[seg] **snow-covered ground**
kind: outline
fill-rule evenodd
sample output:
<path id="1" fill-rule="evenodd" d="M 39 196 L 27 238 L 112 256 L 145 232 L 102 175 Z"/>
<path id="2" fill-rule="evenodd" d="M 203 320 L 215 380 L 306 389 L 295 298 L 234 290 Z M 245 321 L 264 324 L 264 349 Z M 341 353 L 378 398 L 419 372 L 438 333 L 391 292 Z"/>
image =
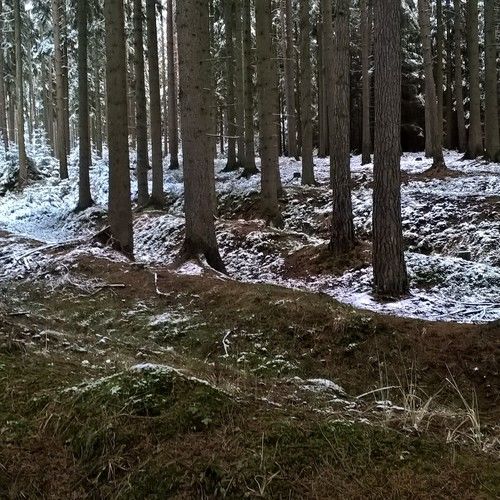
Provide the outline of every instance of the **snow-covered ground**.
<path id="1" fill-rule="evenodd" d="M 326 293 L 346 303 L 364 308 L 403 316 L 462 322 L 487 322 L 500 319 L 500 255 L 498 243 L 500 236 L 500 165 L 474 161 L 463 161 L 458 153 L 447 152 L 446 163 L 458 174 L 441 180 L 417 176 L 429 167 L 429 161 L 417 154 L 405 154 L 402 159 L 405 181 L 402 186 L 402 203 L 404 234 L 408 249 L 406 257 L 412 284 L 411 295 L 403 300 L 381 303 L 371 296 L 371 270 L 369 266 L 349 271 L 340 277 L 323 273 L 291 278 L 285 271 L 285 257 L 307 246 L 313 247 L 323 245 L 328 237 L 328 218 L 331 211 L 331 192 L 328 187 L 329 165 L 326 159 L 316 159 L 316 176 L 320 186 L 304 188 L 294 174 L 300 171 L 300 162 L 285 158 L 281 159 L 281 172 L 285 193 L 283 201 L 284 230 L 266 228 L 259 220 L 252 220 L 251 207 L 243 220 L 241 209 L 255 204 L 260 186 L 260 176 L 242 180 L 237 173 L 223 173 L 223 159 L 216 160 L 216 179 L 220 205 L 224 208 L 217 225 L 220 248 L 230 276 L 239 280 L 270 283 Z M 70 160 L 70 180 L 59 181 L 56 163 L 45 149 L 39 146 L 30 153 L 42 167 L 44 177 L 26 187 L 22 193 L 9 191 L 0 198 L 0 230 L 41 241 L 46 244 L 90 237 L 104 220 L 107 200 L 107 160 L 94 157 L 91 175 L 92 192 L 96 205 L 82 214 L 73 212 L 77 202 L 77 150 L 73 151 Z M 147 212 L 137 216 L 134 223 L 136 259 L 141 262 L 168 264 L 172 262 L 182 239 L 184 220 L 182 202 L 182 172 L 165 170 L 165 185 L 169 206 L 167 212 Z M 372 165 L 361 166 L 359 157 L 352 157 L 354 221 L 360 239 L 370 239 L 372 200 Z M 12 256 L 29 252 L 30 248 L 16 248 L 15 239 L 5 237 L 0 252 L 0 262 L 3 272 L 19 273 Z M 7 177 L 13 163 L 0 155 L 0 182 Z M 136 184 L 133 177 L 132 187 L 135 198 Z M 181 272 L 191 272 L 189 266 Z"/>

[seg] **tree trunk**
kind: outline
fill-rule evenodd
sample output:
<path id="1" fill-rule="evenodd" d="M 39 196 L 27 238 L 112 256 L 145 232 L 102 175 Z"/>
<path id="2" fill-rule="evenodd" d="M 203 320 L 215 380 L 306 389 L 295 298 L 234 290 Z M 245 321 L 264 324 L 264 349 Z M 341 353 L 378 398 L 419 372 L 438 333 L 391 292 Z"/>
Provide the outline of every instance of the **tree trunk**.
<path id="1" fill-rule="evenodd" d="M 245 163 L 245 146 L 244 123 L 244 99 L 243 76 L 243 58 L 242 35 L 242 9 L 241 0 L 234 2 L 234 22 L 235 42 L 234 46 L 235 50 L 234 54 L 235 62 L 235 93 L 236 91 L 235 105 L 237 136 L 237 159 L 240 167 L 244 167 Z"/>
<path id="2" fill-rule="evenodd" d="M 443 111 L 444 107 L 444 96 L 443 92 L 444 84 L 443 59 L 444 43 L 444 34 L 443 11 L 442 0 L 436 0 L 436 14 L 437 26 L 436 49 L 436 87 L 437 105 L 438 119 L 437 117 L 438 127 L 437 132 L 440 137 L 441 144 L 443 144 L 443 129 L 444 115 Z"/>
<path id="3" fill-rule="evenodd" d="M 349 251 L 353 248 L 355 243 L 351 191 L 350 156 L 350 40 L 349 33 L 350 5 L 349 0 L 336 0 L 335 21 L 335 27 L 336 39 L 334 55 L 335 80 L 334 78 L 331 130 L 333 140 L 330 155 L 333 172 L 332 180 L 333 198 L 332 234 L 330 243 L 330 247 L 334 254 L 339 255 Z"/>
<path id="4" fill-rule="evenodd" d="M 61 180 L 68 178 L 67 151 L 65 125 L 64 81 L 63 76 L 63 56 L 61 46 L 60 21 L 61 17 L 60 4 L 60 0 L 51 0 L 53 26 L 54 48 L 54 52 L 56 79 L 56 83 L 57 135 L 57 156 L 59 160 L 59 168 Z"/>
<path id="5" fill-rule="evenodd" d="M 292 0 L 282 0 L 282 9 L 284 9 L 285 19 L 284 28 L 285 32 L 283 35 L 285 39 L 285 60 L 284 64 L 285 76 L 285 95 L 287 122 L 287 147 L 289 156 L 298 159 L 297 148 L 297 130 L 295 100 L 295 73 L 294 69 L 295 63 L 293 37 L 293 17 Z"/>
<path id="6" fill-rule="evenodd" d="M 313 141 L 312 118 L 312 77 L 311 54 L 310 42 L 311 36 L 310 7 L 310 0 L 300 0 L 300 63 L 301 107 L 302 149 L 302 185 L 315 185 L 313 157 Z"/>
<path id="7" fill-rule="evenodd" d="M 6 97 L 5 96 L 5 84 L 4 61 L 3 38 L 4 23 L 3 18 L 3 2 L 0 0 L 0 132 L 1 136 L 0 141 L 3 143 L 5 152 L 9 149 L 9 142 L 7 126 Z"/>
<path id="8" fill-rule="evenodd" d="M 61 69 L 62 73 L 63 91 L 63 113 L 64 118 L 63 122 L 65 137 L 65 141 L 66 155 L 69 156 L 72 147 L 70 137 L 70 125 L 69 102 L 69 83 L 68 50 L 68 44 L 67 37 L 63 36 L 61 31 L 60 40 L 61 38 L 62 58 Z M 66 30 L 66 35 L 68 30 L 68 25 L 66 13 L 66 5 L 65 1 L 58 0 L 59 2 L 59 9 L 61 22 L 59 26 L 60 30 Z"/>
<path id="9" fill-rule="evenodd" d="M 462 53 L 461 49 L 462 45 L 463 26 L 462 17 L 462 7 L 461 0 L 453 0 L 454 4 L 454 70 L 455 90 L 456 108 L 458 128 L 458 148 L 460 152 L 465 152 L 467 148 L 467 135 L 465 122 L 464 99 L 463 94 Z"/>
<path id="10" fill-rule="evenodd" d="M 328 116 L 327 109 L 326 86 L 326 73 L 325 58 L 323 22 L 320 22 L 318 26 L 318 53 L 317 57 L 318 61 L 318 106 L 319 128 L 319 149 L 318 154 L 320 158 L 325 158 L 328 154 L 329 147 L 328 142 Z"/>
<path id="11" fill-rule="evenodd" d="M 164 157 L 168 155 L 168 123 L 167 92 L 166 51 L 166 47 L 165 24 L 163 20 L 163 7 L 159 11 L 160 22 L 161 44 L 161 83 L 162 91 L 161 95 L 162 101 L 162 125 L 163 147 L 163 155 Z"/>
<path id="12" fill-rule="evenodd" d="M 142 0 L 134 0 L 134 12 L 133 16 L 134 30 L 135 76 L 135 91 L 136 103 L 135 107 L 136 115 L 136 143 L 137 159 L 136 170 L 138 189 L 138 205 L 145 206 L 149 201 L 148 173 L 149 167 L 148 147 L 147 124 L 147 108 L 145 84 L 144 52 L 143 37 L 143 15 Z"/>
<path id="13" fill-rule="evenodd" d="M 179 59 L 181 123 L 184 173 L 186 226 L 184 243 L 181 256 L 185 259 L 204 256 L 209 264 L 216 269 L 224 271 L 224 266 L 218 250 L 215 230 L 214 215 L 215 210 L 213 193 L 215 188 L 214 163 L 212 154 L 211 121 L 212 116 L 210 106 L 213 101 L 207 83 L 210 77 L 210 51 L 208 2 L 200 0 L 178 2 L 177 7 L 177 22 Z"/>
<path id="14" fill-rule="evenodd" d="M 174 170 L 179 168 L 178 153 L 178 121 L 177 98 L 177 88 L 175 64 L 174 32 L 173 9 L 173 0 L 167 0 L 167 47 L 168 69 L 168 127 L 169 131 L 170 169 Z"/>
<path id="15" fill-rule="evenodd" d="M 486 152 L 488 158 L 492 161 L 500 161 L 500 143 L 499 130 L 498 107 L 498 91 L 497 87 L 498 83 L 497 56 L 496 31 L 498 24 L 498 14 L 496 6 L 496 0 L 484 0 L 484 16 L 485 22 L 484 26 L 485 46 L 485 120 Z"/>
<path id="16" fill-rule="evenodd" d="M 257 81 L 259 128 L 260 139 L 259 146 L 261 161 L 261 186 L 263 215 L 268 223 L 278 226 L 282 226 L 282 220 L 278 204 L 279 153 L 278 148 L 277 125 L 276 121 L 278 100 L 278 87 L 277 74 L 272 37 L 272 13 L 270 0 L 255 0 L 256 33 Z"/>
<path id="17" fill-rule="evenodd" d="M 401 216 L 400 169 L 401 105 L 401 53 L 400 0 L 374 0 L 375 43 L 374 52 L 375 78 L 375 123 L 374 162 L 373 219 L 373 260 L 374 288 L 376 293 L 387 296 L 400 296 L 408 292 L 409 288 L 403 249 L 402 223 Z"/>
<path id="18" fill-rule="evenodd" d="M 236 155 L 236 138 L 237 134 L 236 123 L 234 74 L 235 74 L 234 54 L 233 27 L 234 21 L 234 0 L 224 0 L 223 4 L 224 14 L 225 38 L 226 79 L 226 98 L 227 134 L 227 163 L 224 171 L 233 171 L 237 169 L 238 165 Z"/>
<path id="19" fill-rule="evenodd" d="M 88 6 L 87 1 L 77 1 L 78 50 L 78 87 L 79 119 L 79 197 L 77 209 L 84 210 L 92 205 L 89 170 L 90 164 L 89 107 L 88 98 L 88 63 L 87 59 L 88 55 L 88 29 L 87 25 L 88 19 Z"/>
<path id="20" fill-rule="evenodd" d="M 243 34 L 244 56 L 244 90 L 245 134 L 245 162 L 243 175 L 247 177 L 258 173 L 255 162 L 254 99 L 254 57 L 252 51 L 252 30 L 251 23 L 252 19 L 251 0 L 244 0 L 243 15 Z"/>
<path id="21" fill-rule="evenodd" d="M 456 142 L 453 111 L 453 48 L 452 25 L 452 21 L 451 0 L 446 0 L 446 31 L 447 35 L 446 40 L 446 147 L 451 150 L 455 147 Z"/>
<path id="22" fill-rule="evenodd" d="M 363 104 L 362 119 L 362 165 L 371 163 L 371 155 L 372 147 L 370 119 L 370 59 L 372 31 L 372 9 L 370 4 L 371 0 L 361 0 L 361 26 L 362 48 L 362 100 Z"/>
<path id="23" fill-rule="evenodd" d="M 472 159 L 482 155 L 484 151 L 483 146 L 481 124 L 480 85 L 479 66 L 479 60 L 480 56 L 479 51 L 478 4 L 478 0 L 467 0 L 467 8 L 466 31 L 468 60 L 470 95 L 470 119 L 468 143 L 466 157 Z"/>
<path id="24" fill-rule="evenodd" d="M 152 187 L 151 202 L 155 205 L 162 206 L 164 202 L 163 179 L 162 146 L 161 108 L 158 47 L 156 17 L 156 0 L 146 0 L 147 38 L 149 81 L 150 103 L 151 140 L 152 150 Z"/>
<path id="25" fill-rule="evenodd" d="M 442 142 L 442 133 L 440 133 L 438 106 L 435 87 L 433 69 L 431 40 L 430 19 L 430 9 L 429 0 L 418 0 L 418 11 L 423 51 L 425 82 L 425 105 L 427 110 L 429 123 L 426 132 L 431 138 L 432 144 L 432 153 L 433 161 L 432 170 L 439 171 L 446 169 L 443 155 Z"/>
<path id="26" fill-rule="evenodd" d="M 103 140 L 102 119 L 101 96 L 101 80 L 100 57 L 100 53 L 96 50 L 94 62 L 95 80 L 95 110 L 96 132 L 96 147 L 98 156 L 102 158 L 103 148 Z"/>
<path id="27" fill-rule="evenodd" d="M 129 152 L 128 138 L 126 41 L 125 37 L 123 0 L 105 0 L 104 4 L 106 49 L 106 80 L 108 147 L 109 151 L 109 201 L 108 216 L 113 246 L 128 256 L 133 258 L 133 233 L 130 191 Z"/>
<path id="28" fill-rule="evenodd" d="M 27 181 L 28 175 L 28 162 L 25 148 L 24 127 L 24 107 L 23 76 L 22 45 L 21 38 L 22 28 L 21 19 L 20 0 L 14 0 L 14 9 L 15 53 L 16 70 L 17 112 L 18 143 L 19 159 L 19 184 L 22 185 Z"/>

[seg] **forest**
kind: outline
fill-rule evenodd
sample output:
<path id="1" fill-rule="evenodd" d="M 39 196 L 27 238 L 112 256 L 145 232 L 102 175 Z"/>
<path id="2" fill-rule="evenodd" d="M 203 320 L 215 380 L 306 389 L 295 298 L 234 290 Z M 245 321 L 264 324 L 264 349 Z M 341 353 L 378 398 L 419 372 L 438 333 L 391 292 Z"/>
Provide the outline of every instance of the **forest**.
<path id="1" fill-rule="evenodd" d="M 242 499 L 500 498 L 500 122 L 499 118 L 500 6 L 499 0 L 0 0 L 0 498 L 13 499 Z"/>

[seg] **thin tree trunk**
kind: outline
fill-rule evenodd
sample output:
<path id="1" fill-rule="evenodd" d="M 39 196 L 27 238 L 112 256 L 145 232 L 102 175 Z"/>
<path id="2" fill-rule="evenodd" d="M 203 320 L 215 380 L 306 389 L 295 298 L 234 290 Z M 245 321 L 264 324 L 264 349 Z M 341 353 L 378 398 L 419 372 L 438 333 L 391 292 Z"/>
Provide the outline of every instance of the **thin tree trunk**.
<path id="1" fill-rule="evenodd" d="M 320 22 L 318 26 L 318 104 L 319 126 L 319 149 L 318 154 L 320 158 L 325 158 L 328 154 L 328 118 L 326 92 L 326 73 L 324 45 L 324 35 L 323 22 Z"/>
<path id="2" fill-rule="evenodd" d="M 70 137 L 70 124 L 69 101 L 69 83 L 68 50 L 68 45 L 67 36 L 65 38 L 62 34 L 64 31 L 67 35 L 68 26 L 66 12 L 66 5 L 65 1 L 59 0 L 59 7 L 61 23 L 59 28 L 61 32 L 62 62 L 61 65 L 63 88 L 63 108 L 64 118 L 63 122 L 65 137 L 65 141 L 66 155 L 69 156 L 72 148 Z"/>
<path id="3" fill-rule="evenodd" d="M 133 15 L 134 31 L 135 75 L 136 119 L 136 143 L 137 159 L 136 170 L 138 189 L 138 204 L 142 206 L 146 205 L 149 201 L 148 173 L 149 167 L 148 146 L 147 125 L 147 108 L 145 84 L 144 52 L 143 37 L 143 15 L 142 0 L 134 0 L 134 11 Z"/>
<path id="4" fill-rule="evenodd" d="M 268 223 L 278 226 L 282 226 L 282 220 L 278 205 L 279 171 L 279 158 L 276 116 L 277 118 L 278 90 L 277 72 L 274 55 L 272 21 L 272 12 L 269 0 L 255 0 L 256 33 L 257 73 L 257 84 L 260 140 L 259 145 L 261 161 L 261 183 L 263 215 Z"/>
<path id="5" fill-rule="evenodd" d="M 334 57 L 335 79 L 334 81 L 331 126 L 332 137 L 334 146 L 331 147 L 331 163 L 333 167 L 332 185 L 333 189 L 333 202 L 332 231 L 330 247 L 334 254 L 339 255 L 349 251 L 353 248 L 355 243 L 351 191 L 350 156 L 350 45 L 349 31 L 350 9 L 349 0 L 336 0 L 335 21 L 335 27 L 336 39 Z"/>
<path id="6" fill-rule="evenodd" d="M 152 187 L 151 202 L 156 205 L 163 205 L 164 201 L 163 180 L 162 149 L 161 106 L 159 69 L 158 48 L 156 17 L 156 0 L 146 0 L 147 36 L 148 59 L 150 102 L 151 142 L 152 146 Z"/>
<path id="7" fill-rule="evenodd" d="M 362 47 L 362 110 L 362 165 L 371 163 L 371 155 L 372 147 L 370 119 L 370 60 L 372 32 L 372 20 L 370 0 L 361 0 L 361 25 Z"/>
<path id="8" fill-rule="evenodd" d="M 466 157 L 472 159 L 482 155 L 484 151 L 483 146 L 481 123 L 480 85 L 479 66 L 479 41 L 478 0 L 467 0 L 467 13 L 466 24 L 467 46 L 469 75 L 470 99 L 470 119 L 468 143 Z"/>
<path id="9" fill-rule="evenodd" d="M 444 34 L 443 11 L 442 0 L 436 0 L 436 16 L 437 26 L 436 49 L 436 94 L 437 98 L 438 126 L 437 132 L 440 137 L 441 144 L 443 144 L 444 102 L 444 96 L 443 92 L 444 84 L 443 58 L 444 44 Z"/>
<path id="10" fill-rule="evenodd" d="M 315 185 L 313 157 L 313 141 L 312 118 L 312 77 L 311 54 L 310 42 L 311 36 L 310 7 L 310 0 L 300 0 L 300 63 L 301 72 L 300 76 L 301 92 L 301 101 L 302 153 L 302 185 Z"/>
<path id="11" fill-rule="evenodd" d="M 180 87 L 182 91 L 180 98 L 185 196 L 185 212 L 186 218 L 185 237 L 181 257 L 185 259 L 203 256 L 211 266 L 219 270 L 224 270 L 224 266 L 218 250 L 215 230 L 214 217 L 215 210 L 213 193 L 215 189 L 214 164 L 212 153 L 213 141 L 210 135 L 212 114 L 209 106 L 213 101 L 208 83 L 210 76 L 210 58 L 209 19 L 208 2 L 201 1 L 182 1 L 177 4 L 177 17 Z"/>
<path id="12" fill-rule="evenodd" d="M 25 148 L 24 127 L 24 111 L 23 72 L 22 49 L 21 35 L 22 31 L 22 26 L 20 4 L 20 0 L 14 0 L 14 9 L 15 53 L 16 70 L 17 110 L 18 143 L 19 159 L 19 184 L 22 185 L 27 181 L 28 175 L 28 162 Z"/>
<path id="13" fill-rule="evenodd" d="M 403 250 L 400 180 L 401 78 L 401 53 L 400 0 L 374 0 L 375 42 L 374 56 L 375 70 L 375 122 L 374 165 L 373 220 L 373 260 L 374 288 L 376 293 L 388 296 L 400 296 L 408 292 L 409 286 Z"/>
<path id="14" fill-rule="evenodd" d="M 436 171 L 440 171 L 446 168 L 443 155 L 442 142 L 442 134 L 440 134 L 438 106 L 436 94 L 436 89 L 434 81 L 431 40 L 430 19 L 430 9 L 429 0 L 418 0 L 419 20 L 423 50 L 425 83 L 425 105 L 427 109 L 429 120 L 429 128 L 425 133 L 430 135 L 432 142 L 433 162 L 432 169 Z"/>
<path id="15" fill-rule="evenodd" d="M 462 15 L 462 7 L 461 0 L 453 0 L 454 6 L 454 70 L 455 90 L 456 108 L 458 128 L 458 148 L 460 152 L 465 152 L 467 148 L 467 135 L 465 122 L 464 99 L 463 94 L 462 53 L 461 49 L 462 45 L 463 28 Z"/>
<path id="16" fill-rule="evenodd" d="M 7 116 L 6 107 L 5 86 L 4 61 L 3 38 L 4 23 L 3 20 L 3 1 L 0 0 L 0 131 L 1 137 L 0 139 L 4 146 L 6 152 L 9 148 L 9 142 L 7 126 Z"/>
<path id="17" fill-rule="evenodd" d="M 254 113 L 254 58 L 252 50 L 251 7 L 251 0 L 244 0 L 243 13 L 243 34 L 244 56 L 244 102 L 245 124 L 245 159 L 243 175 L 247 177 L 258 173 L 255 162 L 255 146 Z"/>
<path id="18" fill-rule="evenodd" d="M 128 135 L 127 96 L 127 69 L 125 37 L 123 0 L 105 0 L 104 4 L 106 51 L 106 80 L 109 164 L 109 201 L 108 216 L 113 246 L 128 256 L 133 258 L 133 233 L 130 191 L 129 152 Z"/>
<path id="19" fill-rule="evenodd" d="M 446 147 L 451 150 L 455 145 L 455 133 L 453 111 L 453 49 L 452 26 L 452 21 L 451 0 L 447 0 L 445 5 L 446 11 L 445 15 L 446 23 L 446 93 Z"/>
<path id="20" fill-rule="evenodd" d="M 165 24 L 163 20 L 163 8 L 161 8 L 159 13 L 160 21 L 161 45 L 161 76 L 162 98 L 162 125 L 163 147 L 163 155 L 165 158 L 168 154 L 168 122 L 167 115 L 168 117 L 167 100 L 167 80 L 166 65 L 167 67 L 166 58 L 166 47 Z"/>
<path id="21" fill-rule="evenodd" d="M 498 86 L 497 54 L 496 31 L 498 24 L 498 14 L 496 4 L 496 0 L 484 0 L 484 16 L 485 22 L 484 26 L 485 48 L 485 123 L 486 153 L 488 158 L 493 161 L 500 161 L 500 144 L 499 129 L 498 106 Z"/>
<path id="22" fill-rule="evenodd" d="M 293 19 L 292 0 L 282 0 L 282 8 L 284 12 L 285 21 L 284 25 L 285 51 L 285 61 L 284 65 L 285 73 L 285 95 L 287 122 L 287 148 L 289 156 L 297 158 L 297 130 L 295 100 L 295 73 L 294 69 L 295 63 L 293 37 Z"/>
<path id="23" fill-rule="evenodd" d="M 237 137 L 237 159 L 240 167 L 245 167 L 245 146 L 244 123 L 244 98 L 243 75 L 243 58 L 242 35 L 242 9 L 241 0 L 234 2 L 234 22 L 235 42 L 234 46 L 235 70 L 235 106 Z"/>
<path id="24" fill-rule="evenodd" d="M 178 121 L 177 98 L 177 87 L 175 65 L 174 31 L 173 12 L 173 7 L 172 0 L 167 0 L 167 47 L 168 69 L 168 122 L 169 138 L 170 160 L 170 169 L 174 170 L 179 168 L 178 153 Z"/>
<path id="25" fill-rule="evenodd" d="M 226 97 L 227 133 L 227 163 L 224 171 L 232 171 L 238 169 L 238 164 L 236 154 L 236 138 L 237 134 L 235 102 L 235 74 L 234 51 L 233 31 L 234 19 L 234 0 L 224 0 L 223 4 L 224 14 L 225 38 L 226 77 Z"/>
<path id="26" fill-rule="evenodd" d="M 52 0 L 51 6 L 52 6 L 53 31 L 54 41 L 54 52 L 56 79 L 56 94 L 57 122 L 57 154 L 59 161 L 59 168 L 61 180 L 68 178 L 67 151 L 65 125 L 64 83 L 63 74 L 63 56 L 61 46 L 60 22 L 61 16 L 60 5 L 59 0 Z"/>
<path id="27" fill-rule="evenodd" d="M 95 80 L 95 110 L 96 132 L 96 147 L 98 156 L 102 158 L 103 148 L 103 140 L 102 119 L 101 96 L 101 77 L 100 56 L 99 51 L 96 50 L 94 62 Z"/>
<path id="28" fill-rule="evenodd" d="M 78 46 L 78 78 L 79 118 L 79 197 L 77 209 L 84 210 L 92 205 L 92 200 L 90 188 L 90 177 L 89 173 L 90 161 L 89 111 L 88 94 L 88 63 L 87 59 L 88 55 L 88 29 L 87 25 L 88 19 L 88 5 L 86 1 L 78 1 L 77 6 Z"/>

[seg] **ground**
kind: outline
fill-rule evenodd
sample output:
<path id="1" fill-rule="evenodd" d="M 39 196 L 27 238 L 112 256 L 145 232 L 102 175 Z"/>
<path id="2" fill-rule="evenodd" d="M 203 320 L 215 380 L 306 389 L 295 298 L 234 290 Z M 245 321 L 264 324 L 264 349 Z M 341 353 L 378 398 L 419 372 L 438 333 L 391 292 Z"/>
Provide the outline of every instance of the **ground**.
<path id="1" fill-rule="evenodd" d="M 267 228 L 259 221 L 258 176 L 245 181 L 234 174 L 217 173 L 220 208 L 217 228 L 228 275 L 217 274 L 201 262 L 173 265 L 183 229 L 181 173 L 167 174 L 168 210 L 135 213 L 136 262 L 131 262 L 90 239 L 104 223 L 106 180 L 104 162 L 94 158 L 92 181 L 96 207 L 76 214 L 75 181 L 58 182 L 48 154 L 37 162 L 42 180 L 33 181 L 22 193 L 8 189 L 0 203 L 0 498 L 495 498 L 500 495 L 499 438 L 500 280 L 498 255 L 500 166 L 461 161 L 453 152 L 446 157 L 455 174 L 442 180 L 421 176 L 428 162 L 415 155 L 404 156 L 403 216 L 413 294 L 402 301 L 379 303 L 370 296 L 370 166 L 363 167 L 353 157 L 353 194 L 359 247 L 344 260 L 332 260 L 325 247 L 330 206 L 326 160 L 317 160 L 318 187 L 303 188 L 293 174 L 300 171 L 300 163 L 283 159 L 282 169 L 285 191 L 281 199 L 286 229 Z"/>

